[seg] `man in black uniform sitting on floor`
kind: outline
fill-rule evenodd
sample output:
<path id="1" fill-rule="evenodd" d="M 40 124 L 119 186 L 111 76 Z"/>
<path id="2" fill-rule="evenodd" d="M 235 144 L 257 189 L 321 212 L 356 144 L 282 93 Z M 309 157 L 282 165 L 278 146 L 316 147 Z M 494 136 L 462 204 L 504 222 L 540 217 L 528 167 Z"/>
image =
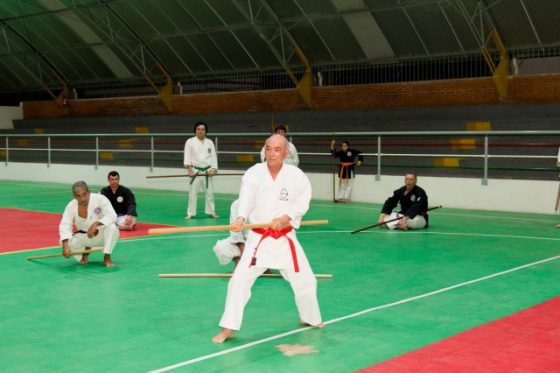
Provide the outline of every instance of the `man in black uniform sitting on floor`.
<path id="1" fill-rule="evenodd" d="M 100 193 L 109 199 L 117 215 L 117 222 L 116 224 L 119 230 L 134 230 L 135 227 L 137 214 L 136 209 L 136 204 L 134 194 L 127 188 L 119 184 L 120 180 L 120 174 L 116 171 L 111 171 L 108 175 L 109 186 L 103 188 Z"/>
<path id="2" fill-rule="evenodd" d="M 402 217 L 402 219 L 381 225 L 390 229 L 401 229 L 405 230 L 412 229 L 420 229 L 428 226 L 428 216 L 427 212 L 428 206 L 428 198 L 426 193 L 423 189 L 416 185 L 418 177 L 414 174 L 405 174 L 405 185 L 393 192 L 393 196 L 389 197 L 384 204 L 379 218 L 378 223 L 381 224 L 387 221 Z M 401 207 L 400 212 L 392 212 L 399 202 Z"/>

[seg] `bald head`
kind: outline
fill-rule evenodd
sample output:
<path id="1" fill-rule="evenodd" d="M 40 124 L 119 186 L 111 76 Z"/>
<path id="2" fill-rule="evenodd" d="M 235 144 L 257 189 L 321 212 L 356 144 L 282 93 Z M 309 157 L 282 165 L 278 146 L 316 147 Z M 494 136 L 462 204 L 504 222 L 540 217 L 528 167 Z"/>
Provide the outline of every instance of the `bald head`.
<path id="1" fill-rule="evenodd" d="M 283 136 L 275 134 L 271 136 L 266 140 L 265 147 L 265 156 L 267 164 L 271 167 L 281 167 L 284 159 L 288 156 L 288 143 L 287 139 Z"/>
<path id="2" fill-rule="evenodd" d="M 288 147 L 288 140 L 283 136 L 278 134 L 274 134 L 267 139 L 265 143 L 265 147 L 273 143 L 286 149 L 287 151 Z"/>

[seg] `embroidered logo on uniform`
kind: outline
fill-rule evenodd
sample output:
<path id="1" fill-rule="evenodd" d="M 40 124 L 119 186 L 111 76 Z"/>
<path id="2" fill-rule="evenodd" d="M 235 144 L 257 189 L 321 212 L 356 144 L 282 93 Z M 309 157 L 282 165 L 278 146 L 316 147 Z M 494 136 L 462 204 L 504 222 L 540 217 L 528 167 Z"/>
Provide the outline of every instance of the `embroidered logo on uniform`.
<path id="1" fill-rule="evenodd" d="M 345 154 L 349 157 L 351 157 L 352 156 L 352 152 L 350 151 L 349 151 Z"/>
<path id="2" fill-rule="evenodd" d="M 208 153 L 211 154 L 211 148 L 208 148 Z"/>
<path id="3" fill-rule="evenodd" d="M 286 188 L 282 188 L 281 192 L 280 193 L 280 200 L 283 201 L 288 201 L 288 192 Z"/>
<path id="4" fill-rule="evenodd" d="M 96 215 L 100 215 L 102 210 L 102 209 L 98 207 L 94 209 L 95 216 Z"/>
<path id="5" fill-rule="evenodd" d="M 416 196 L 415 195 L 411 195 L 411 198 L 410 198 L 412 202 L 415 202 L 416 198 Z"/>
<path id="6" fill-rule="evenodd" d="M 118 203 L 122 203 L 124 200 L 125 199 L 121 196 L 118 196 L 116 200 Z"/>

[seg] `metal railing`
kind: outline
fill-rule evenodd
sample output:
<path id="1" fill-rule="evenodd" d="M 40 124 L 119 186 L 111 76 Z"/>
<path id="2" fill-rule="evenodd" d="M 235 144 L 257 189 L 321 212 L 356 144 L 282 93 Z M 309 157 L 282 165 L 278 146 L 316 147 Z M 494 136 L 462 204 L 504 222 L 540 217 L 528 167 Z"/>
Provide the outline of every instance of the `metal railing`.
<path id="1" fill-rule="evenodd" d="M 424 173 L 440 176 L 462 176 L 479 177 L 484 185 L 488 183 L 489 175 L 514 178 L 504 171 L 513 170 L 519 174 L 542 175 L 549 179 L 556 178 L 556 156 L 560 141 L 560 131 L 438 131 L 374 132 L 338 132 L 334 133 L 312 132 L 291 133 L 290 138 L 297 145 L 301 161 L 300 167 L 307 171 L 332 172 L 333 163 L 329 148 L 331 139 L 343 140 L 350 139 L 354 147 L 362 150 L 367 160 L 363 173 L 374 174 L 378 181 L 384 174 L 400 174 L 402 169 L 412 170 L 423 169 Z M 54 163 L 93 164 L 96 169 L 102 164 L 148 166 L 150 171 L 163 166 L 182 167 L 184 142 L 192 134 L 178 133 L 157 133 L 145 134 L 115 133 L 111 134 L 5 134 L 0 149 L 0 159 L 7 165 L 12 162 L 46 163 L 47 168 Z M 260 161 L 260 150 L 268 133 L 218 133 L 212 135 L 222 168 L 247 168 L 249 164 Z"/>

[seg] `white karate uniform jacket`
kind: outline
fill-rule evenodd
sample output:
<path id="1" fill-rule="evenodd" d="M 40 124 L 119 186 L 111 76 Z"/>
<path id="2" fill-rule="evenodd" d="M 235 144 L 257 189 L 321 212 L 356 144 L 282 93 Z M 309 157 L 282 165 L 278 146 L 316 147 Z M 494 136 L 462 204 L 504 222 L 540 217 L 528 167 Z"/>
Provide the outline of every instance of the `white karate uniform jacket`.
<path id="1" fill-rule="evenodd" d="M 67 205 L 64 211 L 62 219 L 59 225 L 60 242 L 71 239 L 73 236 L 73 224 L 79 230 L 87 232 L 89 228 L 94 222 L 99 221 L 105 226 L 108 226 L 116 223 L 117 216 L 109 200 L 103 195 L 91 193 L 88 205 L 88 211 L 87 218 L 80 217 L 78 213 L 78 202 L 76 199 L 72 199 Z"/>
<path id="2" fill-rule="evenodd" d="M 86 247 L 104 246 L 104 254 L 111 254 L 116 244 L 119 234 L 117 227 L 116 228 L 117 215 L 110 202 L 106 197 L 100 194 L 90 193 L 90 197 L 88 205 L 87 218 L 80 217 L 78 213 L 78 201 L 73 199 L 68 203 L 64 211 L 59 227 L 60 242 L 68 239 L 70 248 L 74 250 Z M 100 221 L 103 225 L 98 227 L 99 234 L 89 239 L 86 234 L 73 234 L 73 228 L 74 224 L 79 231 L 87 232 L 90 226 L 96 221 Z"/>
<path id="3" fill-rule="evenodd" d="M 298 167 L 284 164 L 274 181 L 271 176 L 266 163 L 261 163 L 255 165 L 248 170 L 243 177 L 239 200 L 238 215 L 254 223 L 266 223 L 287 214 L 291 219 L 290 223 L 293 228 L 299 228 L 303 216 L 308 210 L 311 197 L 311 185 L 306 175 Z M 282 237 L 278 239 L 265 238 L 258 247 L 257 260 L 256 266 L 275 269 L 293 269 L 294 265 L 287 237 Z M 262 235 L 249 231 L 246 243 L 246 251 L 252 255 Z M 298 241 L 294 229 L 286 235 L 294 242 L 298 259 L 305 256 L 302 248 Z"/>
<path id="4" fill-rule="evenodd" d="M 187 140 L 184 147 L 184 167 L 190 166 L 204 168 L 209 166 L 214 169 L 218 169 L 217 157 L 215 147 L 213 143 L 210 139 L 206 138 L 202 142 L 195 136 Z"/>

